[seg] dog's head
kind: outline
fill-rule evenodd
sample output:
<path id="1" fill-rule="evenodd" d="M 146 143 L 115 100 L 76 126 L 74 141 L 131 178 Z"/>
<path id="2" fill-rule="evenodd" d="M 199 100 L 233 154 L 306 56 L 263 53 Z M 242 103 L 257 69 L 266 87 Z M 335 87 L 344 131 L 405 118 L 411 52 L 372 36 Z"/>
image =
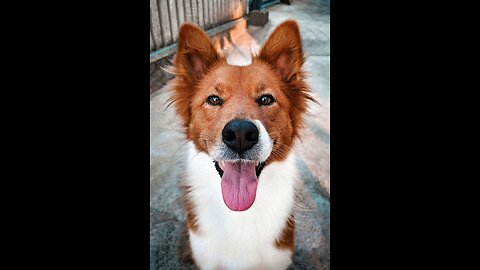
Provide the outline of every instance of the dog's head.
<path id="1" fill-rule="evenodd" d="M 236 211 L 242 211 L 247 209 L 254 203 L 258 179 L 264 167 L 274 162 L 284 160 L 290 151 L 294 140 L 302 123 L 302 116 L 307 108 L 307 102 L 311 98 L 302 70 L 304 59 L 299 29 L 296 21 L 286 21 L 277 27 L 268 39 L 258 56 L 254 56 L 249 66 L 234 66 L 227 64 L 226 59 L 219 55 L 209 39 L 201 29 L 191 24 L 184 24 L 180 29 L 178 49 L 174 62 L 176 78 L 174 82 L 172 100 L 186 130 L 187 139 L 193 142 L 198 151 L 206 152 L 214 161 L 214 165 L 220 175 L 224 201 L 229 208 Z"/>

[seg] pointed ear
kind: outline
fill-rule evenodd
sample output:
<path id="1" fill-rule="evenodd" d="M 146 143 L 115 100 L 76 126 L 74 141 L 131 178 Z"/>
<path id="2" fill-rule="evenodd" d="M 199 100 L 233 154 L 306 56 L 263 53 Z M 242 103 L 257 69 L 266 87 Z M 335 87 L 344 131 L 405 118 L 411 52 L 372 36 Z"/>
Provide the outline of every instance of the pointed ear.
<path id="1" fill-rule="evenodd" d="M 301 68 L 304 62 L 304 58 L 299 28 L 296 22 L 292 20 L 288 20 L 276 27 L 276 28 L 270 36 L 260 52 L 258 57 L 272 66 L 276 72 L 283 80 L 288 81 L 296 78 L 301 71 Z"/>
<path id="2" fill-rule="evenodd" d="M 175 62 L 176 74 L 183 75 L 194 81 L 201 79 L 207 72 L 209 67 L 210 67 L 220 58 L 213 45 L 208 37 L 203 30 L 192 24 L 186 23 L 180 27 L 178 47 L 174 62 Z"/>

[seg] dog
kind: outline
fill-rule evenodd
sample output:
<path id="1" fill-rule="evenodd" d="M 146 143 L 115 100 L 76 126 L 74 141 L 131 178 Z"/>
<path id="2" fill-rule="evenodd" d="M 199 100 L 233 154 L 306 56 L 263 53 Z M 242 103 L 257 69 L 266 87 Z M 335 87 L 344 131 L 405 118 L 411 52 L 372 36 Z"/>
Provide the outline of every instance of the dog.
<path id="1" fill-rule="evenodd" d="M 173 69 L 175 76 L 170 100 L 184 128 L 189 150 L 186 166 L 183 198 L 191 251 L 194 262 L 201 269 L 286 269 L 292 262 L 294 247 L 294 222 L 295 184 L 298 177 L 293 147 L 303 123 L 302 119 L 308 108 L 308 101 L 314 101 L 302 67 L 305 61 L 298 24 L 293 20 L 288 20 L 279 25 L 268 38 L 258 55 L 252 55 L 252 63 L 247 66 L 235 66 L 228 64 L 225 58 L 219 54 L 203 30 L 190 23 L 183 24 L 180 29 L 178 46 Z"/>

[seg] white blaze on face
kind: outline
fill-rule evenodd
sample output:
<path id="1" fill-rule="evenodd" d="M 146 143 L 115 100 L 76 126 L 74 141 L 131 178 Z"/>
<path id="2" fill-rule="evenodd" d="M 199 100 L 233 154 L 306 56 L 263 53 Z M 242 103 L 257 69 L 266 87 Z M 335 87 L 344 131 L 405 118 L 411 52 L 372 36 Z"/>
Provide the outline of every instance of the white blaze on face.
<path id="1" fill-rule="evenodd" d="M 270 137 L 263 124 L 258 120 L 253 120 L 253 122 L 256 126 L 259 131 L 258 144 L 260 148 L 260 154 L 259 158 L 262 162 L 266 160 L 267 160 L 270 155 L 273 148 L 273 141 Z"/>

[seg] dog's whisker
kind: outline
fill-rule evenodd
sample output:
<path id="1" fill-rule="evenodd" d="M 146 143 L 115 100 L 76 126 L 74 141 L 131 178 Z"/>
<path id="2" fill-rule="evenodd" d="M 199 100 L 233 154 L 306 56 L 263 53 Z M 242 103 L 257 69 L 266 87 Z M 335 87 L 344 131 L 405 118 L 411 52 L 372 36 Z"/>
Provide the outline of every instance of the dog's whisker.
<path id="1" fill-rule="evenodd" d="M 193 154 L 192 160 L 199 155 L 197 154 L 200 154 L 202 152 L 199 150 L 195 150 L 196 152 L 194 156 Z"/>
<path id="2" fill-rule="evenodd" d="M 277 131 L 281 131 L 282 127 L 283 128 L 292 122 L 298 119 L 304 117 L 301 115 L 298 116 L 293 118 L 288 121 L 283 125 L 279 127 L 275 130 L 269 133 L 268 134 L 268 135 L 272 135 L 272 133 Z"/>
<path id="3" fill-rule="evenodd" d="M 293 146 L 289 146 L 285 144 L 281 146 L 284 147 L 293 152 L 296 151 L 295 147 Z M 280 152 L 281 150 L 283 154 L 286 154 L 282 148 L 277 148 Z"/>
<path id="4" fill-rule="evenodd" d="M 174 164 L 174 163 L 178 162 L 175 160 L 175 158 L 177 154 L 180 150 L 183 147 L 190 141 L 186 140 L 176 149 L 176 150 L 172 156 L 171 157 L 169 162 L 166 167 L 166 168 L 171 169 Z"/>
<path id="5" fill-rule="evenodd" d="M 170 128 L 156 127 L 155 129 L 165 130 L 176 131 L 183 134 L 185 134 L 187 133 L 183 130 L 181 130 Z"/>

